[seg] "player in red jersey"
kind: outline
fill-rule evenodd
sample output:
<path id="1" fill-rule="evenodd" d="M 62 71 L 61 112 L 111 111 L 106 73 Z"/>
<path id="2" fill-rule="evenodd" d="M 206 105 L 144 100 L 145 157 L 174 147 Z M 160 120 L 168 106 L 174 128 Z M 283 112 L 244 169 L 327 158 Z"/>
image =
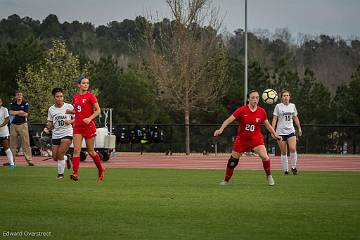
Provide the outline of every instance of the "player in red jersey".
<path id="1" fill-rule="evenodd" d="M 235 120 L 237 120 L 239 124 L 237 135 L 234 143 L 232 147 L 232 153 L 230 158 L 228 161 L 224 180 L 219 184 L 223 185 L 227 185 L 234 172 L 235 167 L 238 165 L 241 154 L 248 151 L 252 150 L 259 155 L 263 163 L 263 165 L 267 178 L 267 183 L 271 186 L 275 184 L 270 169 L 270 160 L 265 147 L 261 130 L 261 124 L 263 123 L 269 132 L 277 139 L 282 139 L 276 133 L 270 124 L 267 118 L 267 115 L 264 109 L 258 106 L 259 98 L 259 93 L 253 89 L 247 94 L 248 104 L 238 108 L 234 113 L 223 122 L 221 127 L 214 132 L 214 137 L 219 136 L 228 125 Z"/>
<path id="2" fill-rule="evenodd" d="M 104 169 L 101 163 L 100 158 L 98 154 L 94 149 L 94 142 L 96 134 L 96 127 L 93 119 L 99 115 L 101 110 L 96 98 L 89 90 L 89 81 L 86 77 L 81 76 L 78 81 L 79 92 L 73 96 L 73 104 L 75 117 L 73 129 L 73 139 L 74 149 L 72 161 L 73 167 L 73 173 L 70 177 L 73 181 L 78 181 L 78 172 L 80 164 L 80 154 L 82 142 L 84 137 L 86 144 L 88 153 L 94 161 L 95 164 L 98 169 L 98 180 L 103 182 L 104 178 Z M 72 112 L 67 111 L 68 114 Z"/>

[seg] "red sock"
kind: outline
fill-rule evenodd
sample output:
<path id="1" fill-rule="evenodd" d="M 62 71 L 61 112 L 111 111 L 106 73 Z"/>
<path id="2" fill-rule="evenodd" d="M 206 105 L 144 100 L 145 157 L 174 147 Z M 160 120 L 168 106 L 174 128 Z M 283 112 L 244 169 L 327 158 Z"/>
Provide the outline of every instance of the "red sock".
<path id="1" fill-rule="evenodd" d="M 95 156 L 92 156 L 90 155 L 92 158 L 95 164 L 98 169 L 99 175 L 103 170 L 103 168 L 101 163 L 100 156 L 98 154 L 97 152 Z"/>
<path id="2" fill-rule="evenodd" d="M 266 175 L 271 175 L 270 164 L 270 159 L 265 160 L 267 161 L 263 161 L 263 167 L 266 173 Z"/>
<path id="3" fill-rule="evenodd" d="M 226 169 L 226 173 L 224 179 L 224 181 L 229 181 L 232 176 L 234 172 L 234 169 L 231 169 L 227 167 Z"/>
<path id="4" fill-rule="evenodd" d="M 73 175 L 78 176 L 78 172 L 80 164 L 80 157 L 73 157 L 72 159 L 73 171 Z"/>

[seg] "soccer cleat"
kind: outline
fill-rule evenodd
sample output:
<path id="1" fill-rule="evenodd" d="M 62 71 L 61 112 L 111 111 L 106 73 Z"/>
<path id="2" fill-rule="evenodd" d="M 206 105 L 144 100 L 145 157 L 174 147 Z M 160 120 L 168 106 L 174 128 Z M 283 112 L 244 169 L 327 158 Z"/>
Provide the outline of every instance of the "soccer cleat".
<path id="1" fill-rule="evenodd" d="M 287 171 L 285 171 L 284 174 L 287 175 L 290 173 Z"/>
<path id="2" fill-rule="evenodd" d="M 77 175 L 70 175 L 70 179 L 74 181 L 78 181 L 79 179 Z"/>
<path id="3" fill-rule="evenodd" d="M 229 182 L 224 180 L 220 182 L 219 185 L 224 186 L 229 184 Z"/>
<path id="4" fill-rule="evenodd" d="M 293 174 L 293 175 L 297 175 L 298 172 L 296 168 L 291 168 L 291 170 Z"/>
<path id="5" fill-rule="evenodd" d="M 31 162 L 28 162 L 28 166 L 33 166 L 35 165 Z"/>
<path id="6" fill-rule="evenodd" d="M 67 169 L 71 169 L 71 159 L 70 155 L 65 155 L 67 156 L 66 163 Z"/>
<path id="7" fill-rule="evenodd" d="M 13 169 L 17 166 L 14 164 L 10 164 L 8 165 L 9 169 Z"/>
<path id="8" fill-rule="evenodd" d="M 268 175 L 267 178 L 267 182 L 269 186 L 271 186 L 275 185 L 274 179 L 273 179 L 272 175 Z"/>
<path id="9" fill-rule="evenodd" d="M 64 174 L 58 174 L 57 177 L 57 179 L 61 180 L 59 179 L 64 179 Z"/>

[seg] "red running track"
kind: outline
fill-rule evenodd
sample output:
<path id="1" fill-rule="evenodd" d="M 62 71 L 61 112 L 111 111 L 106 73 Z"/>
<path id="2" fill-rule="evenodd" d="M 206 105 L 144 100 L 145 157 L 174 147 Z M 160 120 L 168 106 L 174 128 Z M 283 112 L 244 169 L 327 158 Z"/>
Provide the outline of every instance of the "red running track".
<path id="1" fill-rule="evenodd" d="M 182 154 L 167 156 L 163 154 L 145 153 L 141 156 L 140 153 L 125 153 L 119 152 L 107 162 L 103 162 L 106 168 L 157 168 L 180 169 L 224 169 L 229 158 L 229 154 L 222 154 L 215 156 L 214 154 L 205 156 L 198 154 L 193 154 L 189 156 Z M 307 155 L 298 155 L 298 170 L 303 171 L 360 171 L 360 155 Z M 253 170 L 262 169 L 262 165 L 260 159 L 255 156 L 244 156 L 240 158 L 238 169 L 246 169 Z M 55 162 L 50 159 L 46 161 L 46 157 L 34 157 L 33 161 L 36 166 L 55 166 Z M 280 157 L 271 155 L 270 157 L 272 170 L 281 170 Z M 85 161 L 81 163 L 81 167 L 96 167 L 89 156 Z M 17 166 L 23 166 L 27 165 L 23 156 L 19 156 L 15 159 Z M 2 163 L 6 162 L 6 157 L 0 157 L 0 162 Z"/>

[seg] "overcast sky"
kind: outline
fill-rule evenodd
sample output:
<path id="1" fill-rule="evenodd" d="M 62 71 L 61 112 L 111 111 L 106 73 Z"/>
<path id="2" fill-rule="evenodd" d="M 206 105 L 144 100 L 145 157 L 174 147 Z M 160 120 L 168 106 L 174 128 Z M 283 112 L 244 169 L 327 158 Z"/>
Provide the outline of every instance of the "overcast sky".
<path id="1" fill-rule="evenodd" d="M 260 29 L 267 29 L 273 32 L 277 28 L 288 28 L 294 37 L 299 33 L 312 34 L 314 35 L 325 34 L 334 36 L 339 35 L 346 39 L 356 37 L 360 37 L 360 0 L 248 0 L 248 26 L 249 30 Z M 139 15 L 143 16 L 147 13 L 157 14 L 160 18 L 166 17 L 170 18 L 169 10 L 165 0 L 0 0 L 0 17 L 5 18 L 13 14 L 17 14 L 21 17 L 28 16 L 37 20 L 42 20 L 50 14 L 54 14 L 58 16 L 60 22 L 78 20 L 81 22 L 90 22 L 97 26 L 106 24 L 111 21 L 121 21 L 127 18 L 132 19 Z M 224 17 L 223 25 L 230 32 L 240 28 L 244 28 L 244 4 L 245 0 L 213 0 L 213 4 L 220 7 L 220 15 Z"/>

